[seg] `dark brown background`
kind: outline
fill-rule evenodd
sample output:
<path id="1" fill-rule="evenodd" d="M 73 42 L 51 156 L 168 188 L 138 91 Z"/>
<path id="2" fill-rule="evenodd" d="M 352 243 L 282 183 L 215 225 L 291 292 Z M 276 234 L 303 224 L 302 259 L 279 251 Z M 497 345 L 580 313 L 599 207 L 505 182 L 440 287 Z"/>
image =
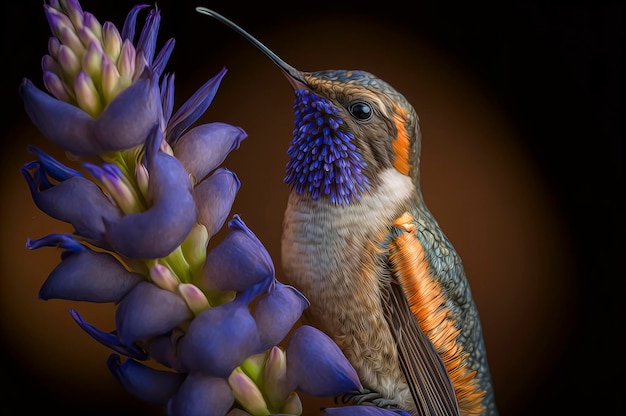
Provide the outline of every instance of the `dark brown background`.
<path id="1" fill-rule="evenodd" d="M 238 22 L 294 66 L 302 70 L 335 69 L 366 69 L 389 81 L 413 103 L 422 120 L 423 140 L 422 165 L 423 190 L 427 203 L 462 256 L 482 318 L 498 403 L 503 416 L 558 413 L 592 413 L 600 405 L 610 414 L 623 413 L 623 301 L 624 257 L 622 52 L 620 40 L 623 7 L 616 4 L 549 6 L 538 1 L 512 2 L 494 8 L 472 2 L 441 5 L 434 1 L 391 3 L 348 2 L 344 5 L 308 2 L 282 6 L 265 3 L 161 1 L 162 21 L 160 44 L 172 36 L 178 40 L 168 70 L 176 73 L 177 106 L 224 65 L 229 69 L 214 102 L 201 121 L 223 121 L 243 127 L 250 135 L 224 164 L 237 173 L 243 183 L 234 208 L 269 249 L 281 279 L 279 242 L 282 215 L 288 190 L 281 181 L 293 122 L 291 87 L 265 56 L 219 23 L 194 11 L 195 6 L 209 6 Z M 17 403 L 21 411 L 61 411 L 67 414 L 163 414 L 163 410 L 134 399 L 117 384 L 104 365 L 109 351 L 84 334 L 69 317 L 68 308 L 75 307 L 91 322 L 106 330 L 112 329 L 113 306 L 37 300 L 37 290 L 59 258 L 53 248 L 29 252 L 23 247 L 27 238 L 68 230 L 64 225 L 51 220 L 34 207 L 18 169 L 33 157 L 25 151 L 29 142 L 54 153 L 25 116 L 16 88 L 24 76 L 41 86 L 40 58 L 46 51 L 49 34 L 40 0 L 3 5 L 2 94 L 3 103 L 0 316 L 2 336 L 2 393 L 5 405 Z M 83 0 L 83 8 L 120 27 L 133 1 L 105 2 Z M 307 415 L 323 404 L 304 396 Z"/>

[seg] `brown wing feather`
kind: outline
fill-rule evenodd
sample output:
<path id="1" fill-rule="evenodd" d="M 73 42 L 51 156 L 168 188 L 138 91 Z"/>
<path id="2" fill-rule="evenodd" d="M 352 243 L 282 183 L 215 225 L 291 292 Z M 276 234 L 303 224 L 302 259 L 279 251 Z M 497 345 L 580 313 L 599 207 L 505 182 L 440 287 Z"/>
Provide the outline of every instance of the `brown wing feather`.
<path id="1" fill-rule="evenodd" d="M 451 415 L 449 416 L 460 415 L 454 391 L 445 366 L 430 340 L 426 336 L 419 326 L 415 317 L 411 312 L 405 295 L 400 285 L 393 283 L 388 287 L 389 291 L 388 301 L 384 306 L 384 313 L 388 320 L 393 335 L 397 342 L 399 360 L 417 409 L 419 415 Z"/>
<path id="2" fill-rule="evenodd" d="M 403 342 L 399 344 L 399 353 L 407 368 L 404 370 L 409 384 L 413 384 L 412 390 L 417 389 L 424 390 L 422 381 L 415 379 L 425 376 L 412 369 L 417 366 L 411 362 L 423 360 L 422 356 L 429 355 L 434 351 L 441 364 L 433 365 L 426 369 L 434 373 L 438 383 L 424 391 L 433 393 L 436 397 L 427 399 L 431 402 L 444 404 L 454 409 L 455 413 L 444 412 L 434 414 L 479 414 L 484 411 L 482 400 L 485 392 L 479 389 L 474 372 L 468 370 L 464 364 L 467 355 L 457 340 L 459 330 L 455 325 L 455 321 L 446 306 L 443 292 L 438 282 L 430 273 L 430 269 L 422 246 L 415 233 L 416 228 L 413 217 L 406 213 L 395 221 L 394 236 L 389 245 L 392 274 L 397 283 L 391 290 L 393 302 L 390 307 L 399 311 L 391 311 L 389 316 L 398 320 L 400 316 L 405 315 L 399 323 L 408 324 L 415 321 L 419 331 L 411 327 L 401 333 Z"/>

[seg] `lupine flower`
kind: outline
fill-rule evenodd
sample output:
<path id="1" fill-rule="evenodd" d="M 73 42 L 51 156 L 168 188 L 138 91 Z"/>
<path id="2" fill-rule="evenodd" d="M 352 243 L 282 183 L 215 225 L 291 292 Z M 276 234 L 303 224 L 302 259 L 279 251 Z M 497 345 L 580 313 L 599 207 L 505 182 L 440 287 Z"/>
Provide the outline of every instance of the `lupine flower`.
<path id="1" fill-rule="evenodd" d="M 301 414 L 303 410 L 297 391 L 319 396 L 335 396 L 362 389 L 358 376 L 336 345 L 321 331 L 305 325 L 294 330 L 285 349 L 279 347 L 309 304 L 298 290 L 277 280 L 273 263 L 262 243 L 237 214 L 226 221 L 241 183 L 234 172 L 220 166 L 248 135 L 240 127 L 217 122 L 193 126 L 213 100 L 227 69 L 213 76 L 177 110 L 173 109 L 174 75 L 163 72 L 175 42 L 170 38 L 157 53 L 156 45 L 161 12 L 152 8 L 136 41 L 135 28 L 139 13 L 149 6 L 139 5 L 130 10 L 121 32 L 111 22 L 100 23 L 92 14 L 83 11 L 77 0 L 51 0 L 43 6 L 52 32 L 42 64 L 45 92 L 26 79 L 19 88 L 28 116 L 46 138 L 69 154 L 76 167 L 67 166 L 40 149 L 28 147 L 37 159 L 21 168 L 36 206 L 48 215 L 73 227 L 73 233 L 57 233 L 26 241 L 27 248 L 60 247 L 60 261 L 42 285 L 39 297 L 114 304 L 115 308 L 115 329 L 106 332 L 85 321 L 77 310 L 70 309 L 71 317 L 87 334 L 113 351 L 106 364 L 114 377 L 130 393 L 146 401 L 165 406 L 169 415 Z M 212 250 L 208 243 L 226 223 L 230 231 Z M 163 366 L 163 370 L 147 364 L 148 359 Z"/>

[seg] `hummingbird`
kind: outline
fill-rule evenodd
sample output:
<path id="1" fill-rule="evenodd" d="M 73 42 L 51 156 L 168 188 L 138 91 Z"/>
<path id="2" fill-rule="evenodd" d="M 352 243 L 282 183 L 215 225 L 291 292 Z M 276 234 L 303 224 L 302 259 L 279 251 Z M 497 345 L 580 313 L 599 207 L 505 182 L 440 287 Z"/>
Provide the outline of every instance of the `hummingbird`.
<path id="1" fill-rule="evenodd" d="M 197 11 L 211 16 L 234 30 L 262 51 L 284 74 L 294 90 L 294 127 L 284 181 L 290 188 L 283 224 L 281 243 L 282 269 L 288 282 L 303 292 L 311 303 L 302 316 L 307 322 L 323 331 L 333 339 L 356 370 L 364 389 L 346 394 L 343 401 L 404 410 L 413 415 L 498 415 L 496 407 L 479 314 L 459 255 L 425 204 L 420 185 L 421 132 L 417 113 L 407 99 L 387 82 L 364 70 L 328 70 L 305 72 L 295 69 L 254 37 L 229 19 L 209 9 L 200 7 Z"/>

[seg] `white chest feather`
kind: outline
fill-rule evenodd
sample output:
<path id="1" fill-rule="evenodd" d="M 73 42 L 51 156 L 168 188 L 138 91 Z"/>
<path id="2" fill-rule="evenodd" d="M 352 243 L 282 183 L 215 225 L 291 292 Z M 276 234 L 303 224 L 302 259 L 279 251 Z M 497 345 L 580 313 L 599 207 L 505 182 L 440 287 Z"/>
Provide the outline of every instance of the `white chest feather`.
<path id="1" fill-rule="evenodd" d="M 376 250 L 370 246 L 379 244 L 379 239 L 385 235 L 389 226 L 409 199 L 414 197 L 414 187 L 409 177 L 401 174 L 393 168 L 381 173 L 382 183 L 376 194 L 366 194 L 356 203 L 348 205 L 333 205 L 325 200 L 312 201 L 308 195 L 291 194 L 285 214 L 282 241 L 282 263 L 285 276 L 290 283 L 295 285 L 308 296 L 314 310 L 316 304 L 324 305 L 336 298 L 346 302 L 357 283 L 356 274 L 359 273 L 359 285 L 372 285 L 371 290 L 376 290 L 374 286 L 377 280 L 375 258 Z"/>

